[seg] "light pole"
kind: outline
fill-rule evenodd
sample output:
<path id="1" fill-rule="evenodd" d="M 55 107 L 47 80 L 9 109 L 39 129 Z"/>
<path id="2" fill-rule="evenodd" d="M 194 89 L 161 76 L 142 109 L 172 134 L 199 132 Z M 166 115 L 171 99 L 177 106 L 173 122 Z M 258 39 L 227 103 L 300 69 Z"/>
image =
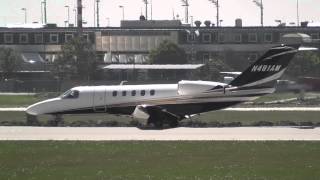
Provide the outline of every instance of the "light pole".
<path id="1" fill-rule="evenodd" d="M 301 26 L 298 24 L 300 24 L 299 15 L 299 0 L 297 0 L 296 4 L 297 2 L 296 7 L 297 5 L 297 13 L 296 11 L 297 15 L 297 26 Z"/>
<path id="2" fill-rule="evenodd" d="M 261 14 L 261 26 L 263 27 L 264 26 L 263 19 L 263 10 L 264 12 L 263 0 L 253 0 L 254 3 L 260 8 Z"/>
<path id="3" fill-rule="evenodd" d="M 215 5 L 217 10 L 215 11 L 217 11 L 216 22 L 217 27 L 219 27 L 219 19 L 220 21 L 219 16 L 219 8 L 220 8 L 219 4 L 219 0 L 208 0 L 211 2 Z"/>
<path id="4" fill-rule="evenodd" d="M 77 24 L 77 8 L 75 8 L 73 9 L 74 15 L 74 19 L 75 17 L 74 21 L 74 25 L 76 28 Z"/>
<path id="5" fill-rule="evenodd" d="M 42 4 L 43 2 L 44 19 L 44 24 L 47 24 L 47 5 L 46 0 L 43 0 Z"/>
<path id="6" fill-rule="evenodd" d="M 70 8 L 67 4 L 66 6 L 64 6 L 67 10 L 67 21 L 66 19 L 67 23 L 66 23 L 69 27 L 70 21 Z"/>
<path id="7" fill-rule="evenodd" d="M 99 18 L 100 12 L 100 7 L 99 6 L 100 0 L 96 0 L 96 19 L 97 27 L 100 27 L 99 19 L 100 17 Z"/>
<path id="8" fill-rule="evenodd" d="M 181 5 L 185 7 L 185 23 L 188 24 L 189 20 L 188 21 L 189 15 L 189 4 L 188 0 L 182 0 L 183 5 Z"/>
<path id="9" fill-rule="evenodd" d="M 147 21 L 148 19 L 148 0 L 143 0 L 143 1 L 145 4 L 145 17 Z"/>
<path id="10" fill-rule="evenodd" d="M 25 8 L 20 9 L 23 11 L 24 11 L 24 23 L 27 24 L 27 9 Z"/>
<path id="11" fill-rule="evenodd" d="M 44 24 L 43 15 L 43 2 L 41 2 L 41 23 Z"/>
<path id="12" fill-rule="evenodd" d="M 119 5 L 119 8 L 123 9 L 122 10 L 122 19 L 123 21 L 125 17 L 124 12 L 124 6 L 123 5 Z"/>

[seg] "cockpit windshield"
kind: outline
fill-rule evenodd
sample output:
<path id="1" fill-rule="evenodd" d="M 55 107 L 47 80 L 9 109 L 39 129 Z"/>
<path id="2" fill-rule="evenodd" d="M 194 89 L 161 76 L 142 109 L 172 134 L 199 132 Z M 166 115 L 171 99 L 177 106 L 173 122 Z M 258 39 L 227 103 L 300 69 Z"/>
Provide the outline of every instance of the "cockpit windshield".
<path id="1" fill-rule="evenodd" d="M 60 98 L 65 99 L 75 99 L 79 97 L 79 93 L 80 94 L 78 90 L 69 90 L 60 96 L 62 97 Z"/>

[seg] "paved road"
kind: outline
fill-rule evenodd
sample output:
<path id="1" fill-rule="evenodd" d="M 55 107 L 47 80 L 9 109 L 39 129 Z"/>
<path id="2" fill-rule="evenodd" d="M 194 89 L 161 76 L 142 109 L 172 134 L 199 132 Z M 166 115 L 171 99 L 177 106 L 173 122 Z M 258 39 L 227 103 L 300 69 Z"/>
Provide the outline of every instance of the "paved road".
<path id="1" fill-rule="evenodd" d="M 97 141 L 117 141 L 140 140 L 165 141 L 186 140 L 200 141 L 203 140 L 224 140 L 228 141 L 233 140 L 244 140 L 262 141 L 269 140 L 267 141 L 280 140 L 295 140 L 320 141 L 320 128 L 308 129 L 301 129 L 290 127 L 263 127 L 259 128 L 253 127 L 227 128 L 179 128 L 159 131 L 155 130 L 142 130 L 135 128 L 105 128 L 59 127 L 0 127 L 0 140 L 55 140 L 59 141 L 64 140 L 74 140 Z"/>

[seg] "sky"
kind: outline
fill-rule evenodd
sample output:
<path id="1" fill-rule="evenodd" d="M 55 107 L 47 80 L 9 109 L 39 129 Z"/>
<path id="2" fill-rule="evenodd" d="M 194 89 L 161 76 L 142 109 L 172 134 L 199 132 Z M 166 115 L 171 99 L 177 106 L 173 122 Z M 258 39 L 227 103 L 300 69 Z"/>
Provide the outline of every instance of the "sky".
<path id="1" fill-rule="evenodd" d="M 145 12 L 145 7 L 142 0 L 100 0 L 100 26 L 119 26 L 122 18 L 122 9 L 119 8 L 120 5 L 124 6 L 125 20 L 137 20 L 141 14 Z M 223 26 L 234 26 L 236 18 L 242 18 L 244 26 L 260 26 L 260 9 L 250 0 L 219 0 L 220 6 L 220 18 Z M 28 23 L 37 22 L 41 22 L 41 0 L 0 0 L 0 26 L 4 26 L 8 24 L 15 24 L 24 23 L 24 12 L 20 9 L 27 8 L 27 19 Z M 278 24 L 275 20 L 280 20 L 288 24 L 291 22 L 297 22 L 297 0 L 263 0 L 264 8 L 264 21 L 265 26 L 274 26 Z M 184 20 L 185 14 L 184 8 L 182 5 L 182 0 L 152 0 L 152 17 L 153 20 L 169 20 L 173 19 L 173 14 L 178 15 L 180 20 Z M 48 23 L 56 23 L 60 26 L 64 26 L 64 22 L 67 18 L 67 8 L 63 7 L 66 5 L 70 6 L 70 23 L 74 23 L 74 14 L 73 9 L 76 4 L 76 0 L 47 0 L 47 13 Z M 216 9 L 210 0 L 189 0 L 189 15 L 193 17 L 194 21 L 199 20 L 203 22 L 207 19 L 214 23 L 216 20 Z M 300 21 L 307 21 L 320 22 L 320 0 L 299 0 Z M 83 18 L 88 24 L 84 26 L 94 26 L 94 4 L 95 0 L 83 0 L 84 11 Z M 149 6 L 149 12 L 151 11 Z"/>

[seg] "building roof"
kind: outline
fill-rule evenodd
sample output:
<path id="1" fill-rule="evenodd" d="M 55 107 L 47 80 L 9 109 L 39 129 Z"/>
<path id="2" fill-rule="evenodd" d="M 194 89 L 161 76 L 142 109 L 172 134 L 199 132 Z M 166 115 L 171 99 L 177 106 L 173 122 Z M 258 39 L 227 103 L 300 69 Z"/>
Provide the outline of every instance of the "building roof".
<path id="1" fill-rule="evenodd" d="M 133 69 L 137 69 L 156 70 L 162 70 L 160 69 L 167 70 L 192 70 L 197 69 L 205 65 L 203 64 L 169 64 L 165 65 L 159 64 L 151 64 L 153 65 L 147 64 L 114 64 L 103 67 L 103 69 L 112 70 L 122 70 Z"/>
<path id="2" fill-rule="evenodd" d="M 141 27 L 147 28 L 145 27 L 154 28 L 160 28 L 177 27 L 181 27 L 182 25 L 181 21 L 179 20 L 122 20 L 121 23 L 121 27 L 124 28 L 130 28 L 134 27 L 138 28 Z"/>

